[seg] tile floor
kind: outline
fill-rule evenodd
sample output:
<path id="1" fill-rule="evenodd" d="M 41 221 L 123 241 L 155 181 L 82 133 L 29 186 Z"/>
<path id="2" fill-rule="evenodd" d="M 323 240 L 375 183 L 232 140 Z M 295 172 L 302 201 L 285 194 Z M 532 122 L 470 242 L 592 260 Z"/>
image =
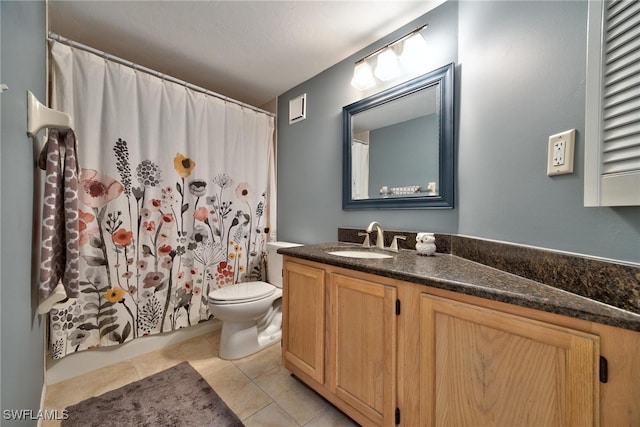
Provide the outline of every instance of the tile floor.
<path id="1" fill-rule="evenodd" d="M 357 426 L 354 422 L 296 379 L 281 365 L 281 349 L 279 345 L 274 345 L 256 354 L 234 361 L 228 361 L 218 358 L 219 330 L 213 333 L 200 336 L 169 347 L 148 353 L 48 386 L 45 399 L 45 410 L 61 410 L 91 396 L 96 396 L 170 367 L 186 360 L 201 374 L 218 394 L 248 427 L 257 426 L 306 426 L 310 427 L 331 426 Z M 43 421 L 42 426 L 46 427 L 59 425 L 60 421 Z"/>

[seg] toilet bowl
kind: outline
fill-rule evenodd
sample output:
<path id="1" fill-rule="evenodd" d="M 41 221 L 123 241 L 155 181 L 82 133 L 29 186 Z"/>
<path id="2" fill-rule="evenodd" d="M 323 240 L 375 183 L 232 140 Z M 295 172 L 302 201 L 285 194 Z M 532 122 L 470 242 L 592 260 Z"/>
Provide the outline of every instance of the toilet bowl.
<path id="1" fill-rule="evenodd" d="M 208 294 L 208 307 L 213 316 L 222 321 L 222 327 L 219 354 L 219 358 L 232 360 L 245 357 L 280 341 L 282 318 L 281 310 L 282 284 L 282 255 L 277 254 L 278 248 L 297 246 L 299 244 L 284 242 L 268 242 L 267 247 L 267 277 L 268 283 L 260 281 L 248 282 L 228 286 L 213 291 Z"/>

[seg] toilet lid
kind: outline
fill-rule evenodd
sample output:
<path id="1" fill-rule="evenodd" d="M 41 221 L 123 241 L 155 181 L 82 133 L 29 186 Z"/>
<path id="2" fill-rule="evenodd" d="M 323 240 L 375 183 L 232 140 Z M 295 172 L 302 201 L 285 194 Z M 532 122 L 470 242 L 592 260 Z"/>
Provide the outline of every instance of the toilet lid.
<path id="1" fill-rule="evenodd" d="M 255 282 L 244 282 L 239 284 L 227 286 L 210 292 L 208 296 L 210 302 L 233 303 L 247 302 L 265 298 L 275 293 L 276 287 L 268 283 L 257 281 Z"/>

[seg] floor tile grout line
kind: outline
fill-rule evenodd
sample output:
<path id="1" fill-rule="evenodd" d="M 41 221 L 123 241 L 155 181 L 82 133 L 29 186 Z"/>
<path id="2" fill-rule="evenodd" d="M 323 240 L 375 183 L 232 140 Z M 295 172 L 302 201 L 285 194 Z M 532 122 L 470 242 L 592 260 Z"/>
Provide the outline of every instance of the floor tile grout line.
<path id="1" fill-rule="evenodd" d="M 259 412 L 263 410 L 272 404 L 273 404 L 277 403 L 273 400 L 272 400 L 269 402 L 264 406 L 258 409 L 240 421 L 244 422 L 243 423 L 253 416 Z"/>
<path id="2" fill-rule="evenodd" d="M 318 417 L 323 413 L 327 411 L 330 404 L 326 399 L 319 395 L 325 402 L 327 405 L 324 406 L 312 417 L 306 423 L 302 424 L 295 419 L 295 417 L 279 404 L 275 396 L 271 395 L 268 391 L 255 381 L 253 381 L 256 386 L 272 399 L 272 401 L 300 427 L 308 424 Z M 259 378 L 264 376 L 273 371 L 277 370 L 281 368 L 290 373 L 288 374 L 295 378 L 287 369 L 281 366 L 276 366 L 272 368 L 262 373 L 262 374 L 255 378 L 256 380 Z M 304 385 L 308 388 L 307 384 L 301 383 Z M 311 391 L 316 392 L 310 389 Z M 296 380 L 301 381 L 297 379 L 297 377 Z"/>
<path id="3" fill-rule="evenodd" d="M 275 403 L 275 401 L 272 396 L 257 385 L 235 362 L 237 361 L 235 360 L 240 360 L 242 359 L 237 359 L 231 361 L 234 367 L 244 375 L 252 384 L 256 385 L 259 389 L 265 393 L 265 395 L 271 400 L 266 405 L 258 409 L 240 421 L 244 422 L 243 423 L 249 418 L 264 409 L 270 405 L 270 404 Z"/>
<path id="4" fill-rule="evenodd" d="M 281 367 L 277 365 L 261 373 L 254 378 L 250 378 L 234 361 L 234 365 L 257 387 L 271 399 L 270 403 L 256 411 L 254 413 L 242 420 L 244 424 L 244 422 L 252 416 L 263 410 L 272 404 L 274 404 L 295 423 L 299 427 L 303 426 L 295 419 L 295 417 L 279 404 L 275 397 L 270 393 L 262 386 L 257 382 L 258 379 Z M 314 416 L 312 419 L 316 417 Z"/>

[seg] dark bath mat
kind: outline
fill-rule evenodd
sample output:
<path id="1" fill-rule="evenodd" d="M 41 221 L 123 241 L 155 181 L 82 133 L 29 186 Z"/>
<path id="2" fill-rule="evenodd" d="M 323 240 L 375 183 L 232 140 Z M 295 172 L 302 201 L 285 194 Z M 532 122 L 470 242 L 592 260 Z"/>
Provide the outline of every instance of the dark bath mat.
<path id="1" fill-rule="evenodd" d="M 88 399 L 67 408 L 68 418 L 62 421 L 62 427 L 85 426 L 205 426 L 240 426 L 244 425 L 195 369 L 186 361 L 175 366 L 122 387 Z"/>

